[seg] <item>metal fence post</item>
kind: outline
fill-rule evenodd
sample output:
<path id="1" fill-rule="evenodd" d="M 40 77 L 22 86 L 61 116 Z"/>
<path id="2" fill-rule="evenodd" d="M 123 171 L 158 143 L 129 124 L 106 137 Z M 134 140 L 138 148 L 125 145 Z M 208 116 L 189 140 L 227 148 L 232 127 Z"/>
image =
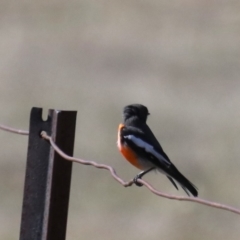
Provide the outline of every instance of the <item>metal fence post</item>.
<path id="1" fill-rule="evenodd" d="M 58 146 L 67 154 L 72 156 L 73 152 L 76 120 L 76 111 L 65 111 L 49 110 L 49 115 L 46 121 L 42 120 L 42 108 L 33 108 L 31 112 L 28 150 L 23 202 L 21 223 L 20 236 L 20 240 L 65 240 L 66 234 L 67 219 L 71 177 L 72 163 L 63 159 L 52 149 L 49 143 L 40 136 L 41 131 L 46 131 L 55 141 Z"/>

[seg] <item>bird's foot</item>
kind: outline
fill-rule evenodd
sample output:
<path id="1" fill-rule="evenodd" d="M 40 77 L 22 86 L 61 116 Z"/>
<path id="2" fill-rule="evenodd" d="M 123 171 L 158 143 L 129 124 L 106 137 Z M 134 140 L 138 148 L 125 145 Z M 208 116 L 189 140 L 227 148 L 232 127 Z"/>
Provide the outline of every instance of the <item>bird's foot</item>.
<path id="1" fill-rule="evenodd" d="M 144 185 L 140 183 L 139 184 L 138 179 L 141 179 L 143 177 L 141 176 L 143 175 L 139 174 L 135 176 L 133 180 L 133 184 L 134 182 L 136 186 L 141 187 Z"/>
<path id="2" fill-rule="evenodd" d="M 153 167 L 149 169 L 141 172 L 134 177 L 133 182 L 134 184 L 135 182 L 135 185 L 139 187 L 143 186 L 143 184 L 139 183 L 137 180 L 142 178 L 145 174 L 155 169 L 155 167 Z"/>

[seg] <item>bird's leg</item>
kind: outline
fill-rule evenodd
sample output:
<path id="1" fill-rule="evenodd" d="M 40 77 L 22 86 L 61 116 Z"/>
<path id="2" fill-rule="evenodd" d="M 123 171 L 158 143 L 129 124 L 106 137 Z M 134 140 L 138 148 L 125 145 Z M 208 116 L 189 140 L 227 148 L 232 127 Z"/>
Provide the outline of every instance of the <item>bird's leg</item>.
<path id="1" fill-rule="evenodd" d="M 140 187 L 143 186 L 142 184 L 137 181 L 137 180 L 142 178 L 145 174 L 155 169 L 155 167 L 153 167 L 149 169 L 141 172 L 134 177 L 133 181 L 136 185 Z"/>

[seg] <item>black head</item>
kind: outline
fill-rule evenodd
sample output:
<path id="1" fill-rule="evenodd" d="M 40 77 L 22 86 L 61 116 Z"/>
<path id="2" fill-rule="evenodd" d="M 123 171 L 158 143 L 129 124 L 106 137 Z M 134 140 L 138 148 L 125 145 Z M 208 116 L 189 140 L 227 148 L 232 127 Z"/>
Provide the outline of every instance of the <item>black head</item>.
<path id="1" fill-rule="evenodd" d="M 141 121 L 146 122 L 148 115 L 150 115 L 150 113 L 148 111 L 147 107 L 144 106 L 140 104 L 132 104 L 125 107 L 124 108 L 123 113 L 124 121 L 132 117 L 136 117 L 141 120 Z"/>

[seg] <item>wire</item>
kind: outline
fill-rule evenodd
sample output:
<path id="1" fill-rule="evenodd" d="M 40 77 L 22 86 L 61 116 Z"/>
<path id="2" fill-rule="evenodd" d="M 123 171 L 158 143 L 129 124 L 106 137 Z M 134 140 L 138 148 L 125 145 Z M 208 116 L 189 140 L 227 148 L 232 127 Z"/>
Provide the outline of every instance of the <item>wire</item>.
<path id="1" fill-rule="evenodd" d="M 223 204 L 206 200 L 202 199 L 198 197 L 187 197 L 172 195 L 161 192 L 157 190 L 151 185 L 147 182 L 141 179 L 137 179 L 137 182 L 140 183 L 146 187 L 153 193 L 158 196 L 163 197 L 169 199 L 181 201 L 186 201 L 198 203 L 204 205 L 215 208 L 224 210 L 235 213 L 240 215 L 240 209 L 236 208 Z M 76 162 L 85 165 L 91 165 L 97 168 L 104 169 L 109 171 L 113 178 L 125 187 L 127 187 L 133 185 L 134 181 L 132 180 L 126 182 L 121 178 L 119 177 L 114 168 L 108 165 L 96 163 L 95 161 L 91 161 L 85 160 L 78 158 L 72 157 L 64 153 L 54 142 L 52 138 L 53 137 L 48 136 L 46 132 L 42 131 L 41 134 L 42 138 L 43 138 L 49 141 L 51 145 L 58 154 L 65 159 L 69 161 Z M 0 124 L 0 129 L 13 133 L 23 135 L 29 135 L 29 132 L 27 131 L 13 128 Z"/>
<path id="2" fill-rule="evenodd" d="M 155 188 L 145 181 L 141 179 L 137 179 L 137 182 L 142 184 L 146 187 L 153 193 L 158 196 L 174 200 L 185 201 L 193 202 L 197 203 L 211 207 L 228 211 L 235 213 L 240 215 L 240 209 L 236 208 L 223 204 L 206 200 L 196 197 L 185 197 L 172 195 L 164 193 L 161 192 L 156 190 Z M 97 168 L 109 170 L 113 178 L 119 182 L 121 184 L 126 187 L 130 186 L 134 183 L 133 180 L 126 182 L 118 176 L 114 168 L 108 165 L 103 164 L 99 164 L 93 161 L 90 161 L 72 157 L 64 153 L 54 142 L 52 138 L 53 137 L 48 136 L 46 132 L 42 131 L 44 132 L 41 132 L 41 136 L 45 139 L 49 141 L 51 145 L 57 153 L 65 159 L 70 161 L 75 162 L 86 165 L 91 165 L 96 167 Z"/>
<path id="3" fill-rule="evenodd" d="M 29 135 L 29 132 L 27 131 L 13 128 L 0 124 L 0 129 L 2 129 L 2 130 L 17 134 L 24 135 Z"/>

